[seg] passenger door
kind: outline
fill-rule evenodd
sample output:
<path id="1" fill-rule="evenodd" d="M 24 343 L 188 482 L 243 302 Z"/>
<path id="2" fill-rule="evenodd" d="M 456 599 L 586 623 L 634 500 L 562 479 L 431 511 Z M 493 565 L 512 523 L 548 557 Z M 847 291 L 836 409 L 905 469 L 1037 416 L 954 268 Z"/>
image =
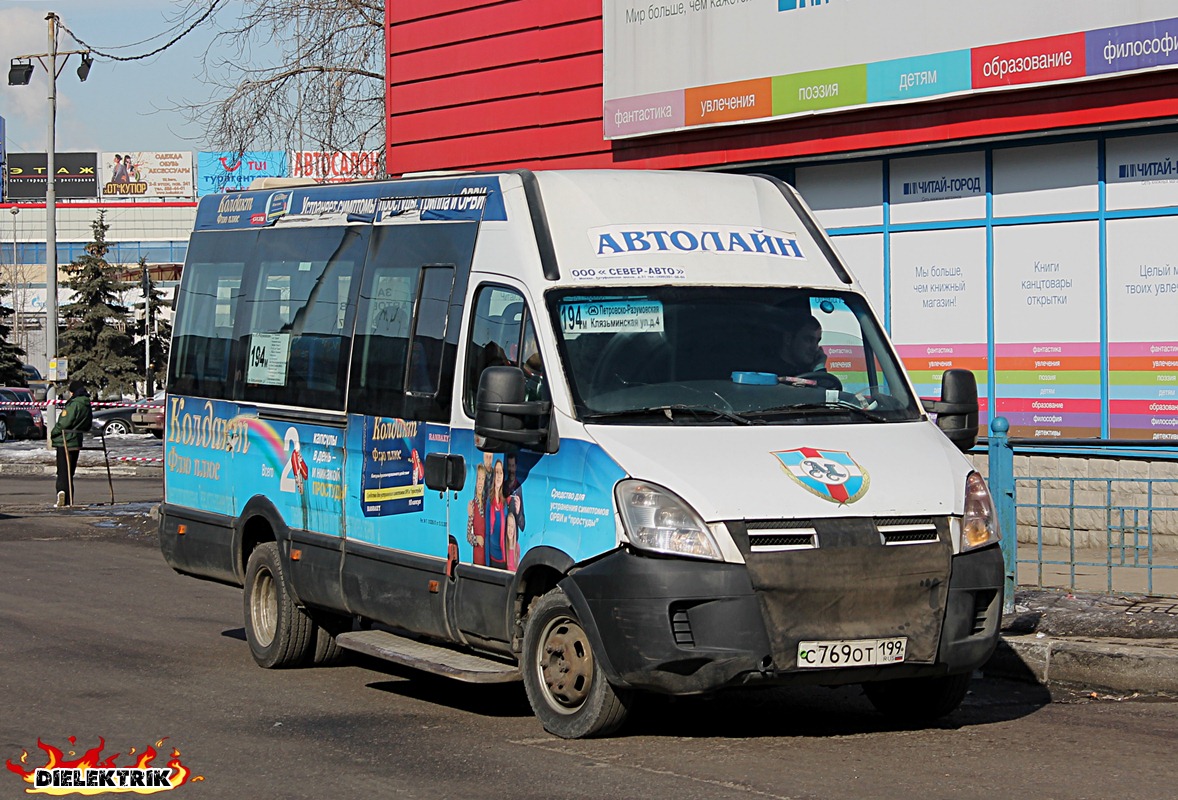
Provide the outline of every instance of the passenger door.
<path id="1" fill-rule="evenodd" d="M 458 540 L 459 556 L 451 619 L 465 640 L 501 649 L 511 638 L 507 620 L 508 593 L 529 532 L 537 533 L 544 520 L 528 521 L 527 511 L 542 498 L 544 476 L 527 480 L 541 454 L 526 450 L 504 453 L 478 451 L 473 430 L 475 404 L 480 376 L 488 366 L 517 366 L 525 371 L 528 400 L 548 399 L 543 360 L 538 349 L 534 318 L 522 291 L 506 284 L 484 283 L 472 294 L 472 312 L 465 338 L 460 411 L 452 431 L 452 452 L 462 455 L 467 467 L 466 483 L 450 512 L 451 535 Z"/>
<path id="2" fill-rule="evenodd" d="M 451 548 L 448 537 L 448 494 L 425 489 L 424 464 L 428 454 L 450 452 L 450 421 L 461 313 L 478 226 L 475 222 L 419 221 L 376 226 L 361 285 L 348 402 L 346 506 L 348 510 L 342 588 L 350 611 L 422 634 L 448 636 L 443 597 Z"/>

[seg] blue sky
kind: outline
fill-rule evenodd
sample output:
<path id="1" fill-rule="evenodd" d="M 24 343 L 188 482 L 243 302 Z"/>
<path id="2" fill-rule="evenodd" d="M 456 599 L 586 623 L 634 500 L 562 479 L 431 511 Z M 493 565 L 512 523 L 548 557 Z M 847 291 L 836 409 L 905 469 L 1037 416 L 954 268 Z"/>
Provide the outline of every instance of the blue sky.
<path id="1" fill-rule="evenodd" d="M 168 110 L 174 103 L 207 101 L 213 90 L 201 82 L 199 58 L 215 33 L 207 22 L 171 48 L 148 59 L 123 63 L 97 58 L 85 83 L 78 81 L 79 56 L 72 55 L 58 79 L 57 151 L 158 151 L 207 149 L 198 129 L 188 124 L 183 114 Z M 128 57 L 148 52 L 170 40 L 178 31 L 171 16 L 179 4 L 164 0 L 0 0 L 0 65 L 6 70 L 12 56 L 48 51 L 48 24 L 44 17 L 50 10 L 58 14 L 65 26 L 96 48 Z M 0 80 L 0 115 L 6 119 L 9 152 L 44 152 L 47 142 L 47 73 L 38 64 L 30 86 L 12 87 Z M 58 49 L 82 49 L 62 31 Z M 222 13 L 235 14 L 238 3 L 230 1 Z M 121 48 L 159 34 L 166 34 L 143 44 Z M 255 49 L 254 58 L 266 56 Z"/>

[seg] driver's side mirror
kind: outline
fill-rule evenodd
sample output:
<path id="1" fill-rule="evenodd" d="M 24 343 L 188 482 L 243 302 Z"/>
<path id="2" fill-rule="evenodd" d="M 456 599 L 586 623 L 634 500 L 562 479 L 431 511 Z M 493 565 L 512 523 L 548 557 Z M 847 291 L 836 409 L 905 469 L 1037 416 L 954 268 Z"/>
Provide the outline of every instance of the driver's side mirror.
<path id="1" fill-rule="evenodd" d="M 966 452 L 976 445 L 979 433 L 979 408 L 976 378 L 971 371 L 963 369 L 948 369 L 942 375 L 941 400 L 926 404 L 928 410 L 937 414 L 937 426 L 961 452 Z"/>
<path id="2" fill-rule="evenodd" d="M 526 383 L 523 371 L 518 367 L 498 366 L 487 368 L 481 373 L 476 401 L 475 434 L 484 438 L 479 450 L 494 452 L 503 452 L 522 446 L 554 454 L 558 444 L 551 418 L 552 403 L 545 401 L 525 401 Z"/>

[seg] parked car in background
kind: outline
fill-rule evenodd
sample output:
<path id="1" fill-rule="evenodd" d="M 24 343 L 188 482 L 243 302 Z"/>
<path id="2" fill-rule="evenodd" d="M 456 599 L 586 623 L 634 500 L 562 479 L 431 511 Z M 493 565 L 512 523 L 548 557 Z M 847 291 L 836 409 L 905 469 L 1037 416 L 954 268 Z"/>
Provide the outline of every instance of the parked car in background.
<path id="1" fill-rule="evenodd" d="M 134 409 L 131 418 L 131 423 L 139 429 L 151 433 L 158 438 L 162 438 L 164 431 L 164 396 L 162 392 L 156 394 L 159 399 L 155 404 L 159 407 L 145 407 Z"/>
<path id="2" fill-rule="evenodd" d="M 40 411 L 29 404 L 35 402 L 33 394 L 27 387 L 0 387 L 0 442 L 6 441 L 10 438 L 41 438 L 45 436 L 45 430 Z"/>
<path id="3" fill-rule="evenodd" d="M 44 400 L 47 394 L 48 382 L 42 375 L 36 367 L 30 364 L 22 364 L 22 371 L 24 375 L 26 385 L 31 391 L 37 401 Z"/>
<path id="4" fill-rule="evenodd" d="M 151 398 L 146 398 L 112 407 L 108 407 L 97 404 L 92 414 L 93 418 L 92 432 L 97 435 L 108 436 L 147 432 L 147 428 L 134 422 L 133 417 L 137 412 L 163 411 L 164 391 L 159 391 Z M 148 408 L 148 406 L 158 406 L 159 408 Z"/>

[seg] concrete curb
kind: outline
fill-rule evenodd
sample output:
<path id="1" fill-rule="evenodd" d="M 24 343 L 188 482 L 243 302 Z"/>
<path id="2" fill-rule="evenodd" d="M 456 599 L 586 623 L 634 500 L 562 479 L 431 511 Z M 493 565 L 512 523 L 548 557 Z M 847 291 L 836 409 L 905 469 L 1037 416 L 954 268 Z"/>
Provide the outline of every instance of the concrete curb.
<path id="1" fill-rule="evenodd" d="M 1030 681 L 1049 686 L 1054 685 L 1100 689 L 1121 693 L 1178 694 L 1178 640 L 1158 639 L 1154 640 L 1057 638 L 1029 636 L 1003 636 L 994 655 L 982 670 L 988 675 Z"/>

